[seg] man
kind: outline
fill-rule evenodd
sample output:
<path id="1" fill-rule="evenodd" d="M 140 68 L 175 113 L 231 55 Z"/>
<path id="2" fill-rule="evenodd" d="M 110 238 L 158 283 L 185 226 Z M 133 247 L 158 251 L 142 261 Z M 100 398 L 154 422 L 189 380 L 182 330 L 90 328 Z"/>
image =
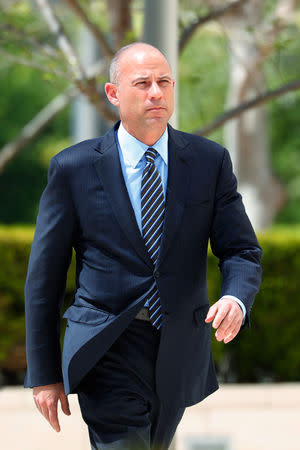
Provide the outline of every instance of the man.
<path id="1" fill-rule="evenodd" d="M 59 399 L 64 413 L 70 414 L 66 394 L 77 391 L 83 418 L 88 424 L 92 449 L 167 449 L 186 406 L 197 403 L 218 388 L 210 347 L 210 321 L 216 330 L 216 339 L 227 343 L 236 336 L 243 322 L 249 322 L 249 313 L 260 283 L 261 272 L 260 263 L 261 251 L 238 194 L 228 152 L 213 141 L 177 131 L 168 125 L 174 102 L 174 82 L 168 62 L 156 48 L 142 42 L 122 48 L 111 62 L 111 81 L 104 86 L 109 101 L 118 108 L 121 120 L 105 136 L 80 143 L 56 155 L 50 163 L 48 184 L 42 196 L 26 284 L 27 353 L 28 367 L 25 386 L 33 387 L 36 405 L 55 430 L 59 431 L 57 404 Z M 60 313 L 72 248 L 76 250 L 76 291 L 74 301 L 63 316 L 68 319 L 61 370 L 59 333 Z M 220 299 L 209 309 L 206 281 L 206 258 L 209 238 L 214 253 L 219 259 L 223 279 Z"/>

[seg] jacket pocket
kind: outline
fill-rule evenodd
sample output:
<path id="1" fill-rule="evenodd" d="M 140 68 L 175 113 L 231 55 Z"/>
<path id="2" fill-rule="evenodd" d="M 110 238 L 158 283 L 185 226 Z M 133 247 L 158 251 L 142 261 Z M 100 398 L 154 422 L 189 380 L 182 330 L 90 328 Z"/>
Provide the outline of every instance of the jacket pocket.
<path id="1" fill-rule="evenodd" d="M 106 312 L 99 309 L 82 306 L 71 305 L 66 311 L 63 316 L 65 318 L 70 320 L 74 322 L 84 323 L 88 324 L 93 325 L 99 324 L 105 322 L 108 318 L 110 314 Z"/>
<path id="2" fill-rule="evenodd" d="M 194 310 L 193 317 L 194 315 L 194 320 L 197 326 L 203 326 L 207 325 L 205 322 L 205 320 L 207 313 L 209 309 L 209 304 L 204 304 L 206 305 L 203 305 Z"/>

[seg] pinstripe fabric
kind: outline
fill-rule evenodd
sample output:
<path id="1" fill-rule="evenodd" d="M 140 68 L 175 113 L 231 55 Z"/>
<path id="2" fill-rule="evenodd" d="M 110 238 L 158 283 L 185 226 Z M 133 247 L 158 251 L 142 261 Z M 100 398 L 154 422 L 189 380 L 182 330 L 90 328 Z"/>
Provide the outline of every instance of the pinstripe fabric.
<path id="1" fill-rule="evenodd" d="M 146 161 L 146 165 L 143 172 L 141 187 L 141 207 L 142 231 L 146 247 L 155 266 L 159 251 L 162 233 L 165 207 L 165 203 L 161 178 L 159 173 L 154 163 L 157 153 L 156 149 L 148 148 L 145 153 Z M 154 286 L 147 300 L 149 301 L 149 314 L 152 325 L 159 329 L 162 323 L 161 303 L 157 286 Z"/>

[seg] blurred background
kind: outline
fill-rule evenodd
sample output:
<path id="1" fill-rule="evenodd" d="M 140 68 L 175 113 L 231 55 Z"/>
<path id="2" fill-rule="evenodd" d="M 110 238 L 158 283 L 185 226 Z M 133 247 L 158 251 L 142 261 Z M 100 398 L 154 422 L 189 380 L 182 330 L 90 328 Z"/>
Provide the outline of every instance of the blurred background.
<path id="1" fill-rule="evenodd" d="M 48 167 L 51 157 L 74 142 L 102 134 L 119 118 L 106 100 L 103 87 L 108 78 L 109 63 L 116 50 L 127 43 L 142 40 L 159 47 L 169 59 L 176 79 L 176 110 L 171 123 L 180 130 L 206 136 L 229 148 L 246 208 L 263 248 L 263 282 L 252 313 L 252 328 L 240 333 L 239 338 L 226 345 L 212 339 L 213 351 L 222 390 L 201 404 L 188 409 L 176 435 L 176 449 L 181 450 L 300 450 L 298 424 L 300 408 L 300 341 L 299 337 L 300 293 L 300 9 L 298 0 L 42 0 L 30 1 L 2 0 L 0 8 L 0 358 L 0 422 L 4 424 L 6 449 L 45 450 L 63 445 L 76 450 L 88 448 L 85 427 L 79 424 L 79 412 L 74 398 L 74 416 L 65 427 L 65 435 L 57 439 L 32 406 L 31 392 L 21 389 L 26 368 L 23 288 L 40 196 L 46 184 Z M 208 283 L 211 303 L 218 299 L 220 284 L 217 262 L 210 252 L 208 260 Z M 74 289 L 74 260 L 70 269 L 66 294 L 66 305 L 71 301 Z M 18 422 L 19 438 L 13 432 Z"/>

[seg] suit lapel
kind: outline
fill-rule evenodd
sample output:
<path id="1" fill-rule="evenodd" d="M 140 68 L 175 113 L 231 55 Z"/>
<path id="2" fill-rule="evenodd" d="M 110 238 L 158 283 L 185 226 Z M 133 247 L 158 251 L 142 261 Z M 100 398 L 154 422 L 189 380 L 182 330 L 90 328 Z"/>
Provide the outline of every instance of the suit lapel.
<path id="1" fill-rule="evenodd" d="M 137 253 L 145 262 L 149 267 L 153 268 L 153 264 L 145 246 L 144 242 L 137 224 L 133 208 L 126 187 L 119 158 L 115 135 L 115 131 L 119 124 L 116 124 L 103 138 L 100 146 L 94 149 L 101 153 L 94 165 L 98 175 L 108 196 L 113 211 L 121 227 Z M 186 150 L 184 150 L 189 143 L 175 130 L 168 125 L 168 181 L 167 185 L 165 217 L 160 252 L 157 263 L 158 266 L 165 256 L 176 233 L 181 221 L 184 209 L 184 204 L 189 184 L 189 177 Z"/>
<path id="2" fill-rule="evenodd" d="M 159 257 L 158 256 L 157 266 L 161 263 L 165 256 L 174 238 L 181 221 L 184 209 L 184 204 L 189 184 L 189 178 L 188 171 L 189 167 L 187 163 L 187 151 L 185 148 L 189 143 L 175 130 L 170 126 L 168 126 L 168 179 L 166 197 L 166 204 L 164 225 Z"/>
<path id="3" fill-rule="evenodd" d="M 136 220 L 134 211 L 128 194 L 121 167 L 115 135 L 115 131 L 118 125 L 109 131 L 103 138 L 101 146 L 95 149 L 100 153 L 100 158 L 96 160 L 95 167 L 98 175 L 108 196 L 112 209 L 121 227 L 137 253 L 145 262 L 149 267 L 153 268 L 153 264 L 147 251 Z"/>

